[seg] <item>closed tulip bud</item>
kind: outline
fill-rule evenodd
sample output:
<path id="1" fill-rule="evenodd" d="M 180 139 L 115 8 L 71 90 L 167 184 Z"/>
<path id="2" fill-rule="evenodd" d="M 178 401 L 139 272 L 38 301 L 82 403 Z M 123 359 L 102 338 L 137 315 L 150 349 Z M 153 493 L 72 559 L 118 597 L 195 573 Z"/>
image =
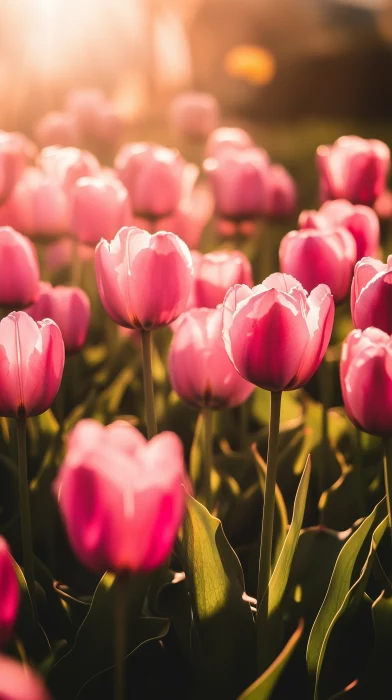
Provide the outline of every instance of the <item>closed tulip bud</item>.
<path id="1" fill-rule="evenodd" d="M 127 570 L 135 572 L 154 570 L 167 560 L 183 518 L 185 509 L 185 495 L 183 484 L 188 481 L 185 473 L 182 443 L 174 433 L 164 432 L 147 442 L 135 428 L 120 420 L 106 427 L 89 420 L 80 421 L 70 439 L 67 453 L 54 486 L 70 543 L 76 555 L 87 568 L 100 573 L 108 569 L 115 572 Z"/>
<path id="2" fill-rule="evenodd" d="M 0 227 L 0 267 L 1 271 L 0 282 L 0 306 L 17 309 L 23 308 L 36 300 L 39 290 L 39 270 L 37 254 L 33 245 L 29 240 L 9 226 Z"/>
<path id="3" fill-rule="evenodd" d="M 182 135 L 191 138 L 198 138 L 202 139 L 206 137 L 216 128 L 220 118 L 220 112 L 218 103 L 215 97 L 211 93 L 195 92 L 184 92 L 176 97 L 171 104 L 170 115 L 170 119 L 175 131 Z"/>
<path id="4" fill-rule="evenodd" d="M 26 165 L 28 157 L 28 139 L 17 133 L 0 131 L 0 204 L 3 204 L 10 196 Z"/>
<path id="5" fill-rule="evenodd" d="M 96 139 L 108 145 L 117 146 L 123 134 L 125 125 L 124 121 L 117 111 L 114 105 L 109 102 L 105 102 L 105 104 L 101 105 L 95 115 L 90 127 L 93 134 Z"/>
<path id="6" fill-rule="evenodd" d="M 83 290 L 76 287 L 70 287 L 60 286 L 54 287 L 49 283 L 41 282 L 39 296 L 36 302 L 25 310 L 35 321 L 42 321 L 46 319 L 52 319 L 60 329 L 64 342 L 65 352 L 69 355 L 79 351 L 85 344 L 90 322 L 91 312 L 91 307 L 89 299 Z"/>
<path id="7" fill-rule="evenodd" d="M 372 205 L 385 189 L 386 185 L 386 179 L 390 165 L 390 152 L 385 143 L 372 139 L 368 140 L 355 136 L 342 136 L 331 146 L 322 145 L 318 147 L 316 157 L 320 180 L 320 195 L 321 201 L 336 199 L 346 199 L 353 203 L 358 204 Z"/>
<path id="8" fill-rule="evenodd" d="M 168 362 L 170 380 L 173 388 L 180 397 L 189 404 L 202 408 L 219 409 L 236 406 L 244 402 L 254 389 L 253 385 L 246 381 L 240 376 L 227 356 L 222 337 L 222 309 L 196 308 L 184 313 L 173 337 L 169 353 Z"/>
<path id="9" fill-rule="evenodd" d="M 382 330 L 388 334 L 392 334 L 392 317 L 391 313 L 392 295 L 392 256 L 388 256 L 387 265 L 378 260 L 370 257 L 364 258 L 356 264 L 351 289 L 351 310 L 354 327 L 364 330 L 369 326 L 373 326 Z"/>
<path id="10" fill-rule="evenodd" d="M 130 197 L 132 209 L 136 216 L 148 219 L 155 219 L 171 215 L 177 207 L 181 199 L 185 164 L 182 158 L 176 150 L 146 143 L 127 144 L 121 148 L 115 159 L 115 167 L 119 177 L 128 191 Z"/>
<path id="11" fill-rule="evenodd" d="M 67 96 L 66 105 L 66 110 L 75 118 L 80 130 L 85 134 L 91 133 L 91 126 L 98 111 L 107 103 L 107 99 L 105 95 L 101 90 L 94 88 L 80 88 L 71 91 Z"/>
<path id="12" fill-rule="evenodd" d="M 46 411 L 51 405 L 58 391 L 61 382 L 64 364 L 64 345 L 61 333 L 57 325 L 49 319 L 36 323 L 26 312 L 13 312 L 0 321 L 0 345 L 1 349 L 0 364 L 0 415 L 7 417 L 25 417 L 38 415 Z"/>
<path id="13" fill-rule="evenodd" d="M 298 226 L 299 230 L 306 229 L 322 229 L 329 228 L 330 224 L 327 218 L 321 212 L 314 210 L 305 210 L 300 213 L 298 220 Z"/>
<path id="14" fill-rule="evenodd" d="M 76 119 L 73 115 L 66 112 L 56 111 L 52 111 L 44 115 L 35 126 L 35 136 L 37 141 L 41 148 L 54 145 L 66 147 L 71 146 L 77 146 L 80 140 L 80 133 Z"/>
<path id="15" fill-rule="evenodd" d="M 307 291 L 320 284 L 328 285 L 336 303 L 342 302 L 349 293 L 354 265 L 356 258 L 356 247 L 354 239 L 348 231 L 341 227 L 317 230 L 313 229 L 305 229 L 288 233 L 281 241 L 279 252 L 280 265 L 282 272 L 294 276 Z"/>
<path id="16" fill-rule="evenodd" d="M 327 348 L 332 330 L 334 315 L 334 304 L 330 289 L 325 285 L 319 285 L 308 294 L 297 280 L 288 274 L 275 273 L 266 278 L 263 283 L 251 289 L 245 285 L 237 285 L 227 292 L 223 306 L 223 336 L 227 353 L 239 373 L 250 382 L 262 388 L 272 391 L 292 390 L 305 385 L 318 368 Z"/>
<path id="17" fill-rule="evenodd" d="M 223 302 L 225 295 L 229 288 L 237 284 L 245 284 L 249 286 L 253 286 L 252 274 L 250 263 L 244 254 L 239 251 L 217 251 L 202 256 L 198 256 L 197 265 L 194 264 L 194 285 L 193 290 L 194 306 L 201 307 L 215 308 Z"/>
<path id="18" fill-rule="evenodd" d="M 8 641 L 13 630 L 18 613 L 20 595 L 19 590 L 19 586 L 13 560 L 6 540 L 0 536 L 0 598 L 1 602 L 0 609 L 0 646 L 3 647 Z"/>
<path id="19" fill-rule="evenodd" d="M 24 175 L 17 182 L 10 195 L 4 203 L 0 205 L 0 227 L 9 226 L 24 235 L 30 236 L 34 234 L 33 219 L 33 206 L 31 188 Z"/>
<path id="20" fill-rule="evenodd" d="M 243 220 L 261 217 L 266 207 L 266 174 L 268 166 L 268 158 L 264 152 L 254 147 L 246 150 L 226 149 L 219 153 L 217 158 L 208 158 L 204 163 L 204 168 L 207 174 L 215 199 L 215 212 L 218 217 L 239 222 Z"/>
<path id="21" fill-rule="evenodd" d="M 280 219 L 292 216 L 295 212 L 297 204 L 297 188 L 293 179 L 286 169 L 280 165 L 272 165 L 268 170 L 265 181 L 266 190 L 267 190 L 265 210 L 265 214 L 270 217 Z"/>
<path id="22" fill-rule="evenodd" d="M 392 431 L 392 340 L 390 336 L 377 328 L 370 327 L 363 331 L 355 330 L 348 335 L 343 344 L 340 368 L 341 387 L 345 406 L 348 416 L 357 427 L 371 434 L 390 438 Z"/>
<path id="23" fill-rule="evenodd" d="M 87 151 L 72 147 L 60 148 L 56 146 L 50 146 L 43 149 L 39 157 L 39 164 L 45 173 L 64 189 L 64 191 L 68 196 L 79 178 L 97 176 L 100 170 L 99 162 L 93 154 Z"/>
<path id="24" fill-rule="evenodd" d="M 71 228 L 72 232 L 82 243 L 94 246 L 103 238 L 111 240 L 120 228 L 130 223 L 131 216 L 127 191 L 120 182 L 111 181 L 100 178 L 81 178 L 76 184 L 72 195 L 70 208 Z"/>
<path id="25" fill-rule="evenodd" d="M 205 155 L 207 159 L 210 157 L 215 158 L 227 148 L 229 149 L 244 150 L 254 147 L 254 142 L 250 134 L 243 129 L 230 127 L 221 127 L 216 129 L 211 133 L 207 142 Z"/>
<path id="26" fill-rule="evenodd" d="M 322 215 L 329 221 L 332 226 L 342 226 L 350 232 L 355 240 L 357 249 L 356 258 L 357 261 L 366 256 L 374 256 L 378 254 L 380 239 L 380 226 L 378 218 L 374 210 L 370 207 L 360 204 L 354 205 L 346 200 L 336 200 L 325 202 L 320 209 L 320 215 Z"/>
<path id="27" fill-rule="evenodd" d="M 213 213 L 213 198 L 209 189 L 203 185 L 199 185 L 187 196 L 181 199 L 177 209 L 171 216 L 160 220 L 160 226 L 163 230 L 167 230 L 172 232 L 179 236 L 187 245 L 190 249 L 198 247 L 204 230 Z"/>
<path id="28" fill-rule="evenodd" d="M 96 272 L 98 289 L 104 308 L 114 322 L 126 327 L 149 330 L 170 324 L 185 310 L 192 285 L 193 272 L 191 255 L 185 243 L 173 233 L 160 232 L 152 236 L 141 229 L 124 227 L 116 235 L 111 243 L 101 240 L 96 249 Z"/>
<path id="29" fill-rule="evenodd" d="M 55 180 L 37 170 L 30 174 L 29 181 L 30 194 L 32 205 L 32 229 L 33 235 L 46 238 L 57 238 L 70 233 L 70 228 L 68 198 L 59 183 Z"/>
<path id="30" fill-rule="evenodd" d="M 374 203 L 374 210 L 376 214 L 380 219 L 384 220 L 388 220 L 392 218 L 392 192 L 389 190 L 385 190 L 377 199 Z"/>
<path id="31" fill-rule="evenodd" d="M 50 700 L 50 695 L 38 675 L 26 664 L 4 656 L 0 656 L 0 696 L 1 700 Z"/>

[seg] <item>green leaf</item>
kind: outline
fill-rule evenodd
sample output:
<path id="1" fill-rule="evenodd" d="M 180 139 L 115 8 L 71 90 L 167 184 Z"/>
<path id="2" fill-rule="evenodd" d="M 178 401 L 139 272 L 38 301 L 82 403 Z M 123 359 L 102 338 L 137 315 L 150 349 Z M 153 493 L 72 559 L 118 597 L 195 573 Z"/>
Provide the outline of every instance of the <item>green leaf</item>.
<path id="1" fill-rule="evenodd" d="M 18 614 L 15 627 L 15 637 L 21 641 L 28 657 L 35 662 L 41 662 L 51 653 L 50 645 L 44 631 L 40 625 L 35 622 L 31 598 L 23 572 L 14 559 L 14 565 L 20 588 L 21 595 Z"/>
<path id="2" fill-rule="evenodd" d="M 265 672 L 240 696 L 239 700 L 270 700 L 273 691 L 277 683 L 300 640 L 304 627 L 304 623 L 301 619 L 297 628 L 283 649 L 278 656 Z"/>
<path id="3" fill-rule="evenodd" d="M 381 699 L 390 697 L 392 685 L 392 672 L 391 659 L 392 637 L 392 597 L 386 598 L 384 591 L 374 602 L 372 606 L 372 615 L 375 640 L 373 651 L 367 668 L 363 678 L 359 678 L 359 685 L 360 697 L 364 699 L 372 697 Z"/>
<path id="4" fill-rule="evenodd" d="M 194 486 L 197 493 L 202 474 L 204 450 L 204 421 L 202 413 L 200 412 L 197 419 L 190 454 L 189 468 L 191 481 Z"/>

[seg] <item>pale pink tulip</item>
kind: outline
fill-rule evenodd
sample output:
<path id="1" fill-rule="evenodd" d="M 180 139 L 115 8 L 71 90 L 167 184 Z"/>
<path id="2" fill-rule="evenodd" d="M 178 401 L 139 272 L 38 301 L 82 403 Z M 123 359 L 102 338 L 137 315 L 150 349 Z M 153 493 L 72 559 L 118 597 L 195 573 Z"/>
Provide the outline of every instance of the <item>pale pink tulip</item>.
<path id="1" fill-rule="evenodd" d="M 110 241 L 120 228 L 131 223 L 131 214 L 127 191 L 120 182 L 110 181 L 100 178 L 80 178 L 74 188 L 70 208 L 71 228 L 72 232 L 78 239 L 82 243 L 94 246 L 103 238 Z"/>
<path id="2" fill-rule="evenodd" d="M 203 307 L 214 308 L 223 302 L 225 295 L 229 288 L 237 284 L 245 284 L 249 286 L 253 286 L 252 274 L 250 263 L 244 254 L 239 251 L 216 251 L 202 256 L 198 256 L 197 265 L 194 264 L 194 285 L 192 294 L 194 303 L 193 305 L 197 307 Z"/>
<path id="3" fill-rule="evenodd" d="M 50 700 L 50 694 L 45 688 L 43 681 L 40 678 L 29 666 L 6 656 L 0 656 L 0 700 Z"/>
<path id="4" fill-rule="evenodd" d="M 70 146 L 78 146 L 80 139 L 80 134 L 76 118 L 70 113 L 58 111 L 53 111 L 45 114 L 35 126 L 35 136 L 37 141 L 41 148 L 48 146 L 56 145 L 65 147 Z"/>
<path id="5" fill-rule="evenodd" d="M 189 138 L 204 139 L 216 128 L 220 119 L 220 112 L 218 103 L 215 97 L 211 93 L 197 92 L 184 92 L 175 97 L 171 105 L 170 112 L 170 120 L 173 127 L 176 132 Z"/>
<path id="6" fill-rule="evenodd" d="M 250 134 L 243 129 L 234 127 L 221 127 L 214 130 L 210 135 L 206 145 L 205 158 L 216 158 L 227 148 L 231 149 L 244 150 L 254 147 L 254 142 Z"/>

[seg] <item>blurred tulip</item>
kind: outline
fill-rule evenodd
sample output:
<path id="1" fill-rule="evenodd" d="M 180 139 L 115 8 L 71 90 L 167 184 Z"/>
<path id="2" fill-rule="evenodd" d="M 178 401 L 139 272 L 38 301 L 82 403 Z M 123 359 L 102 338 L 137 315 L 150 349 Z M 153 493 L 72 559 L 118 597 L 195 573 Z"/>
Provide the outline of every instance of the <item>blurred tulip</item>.
<path id="1" fill-rule="evenodd" d="M 279 252 L 280 265 L 282 272 L 295 277 L 308 292 L 321 283 L 328 285 L 336 303 L 342 302 L 349 293 L 356 256 L 356 246 L 352 235 L 343 227 L 320 229 L 305 229 L 288 233 L 281 241 Z"/>
<path id="2" fill-rule="evenodd" d="M 204 168 L 207 174 L 215 199 L 215 211 L 217 216 L 222 218 L 240 222 L 244 220 L 258 218 L 262 216 L 266 208 L 267 203 L 266 182 L 266 174 L 268 170 L 268 156 L 261 150 L 254 148 L 239 150 L 227 149 L 218 154 L 218 158 L 208 158 L 204 163 Z"/>
<path id="3" fill-rule="evenodd" d="M 249 286 L 253 286 L 251 265 L 245 255 L 239 251 L 216 251 L 205 255 L 198 257 L 197 265 L 194 264 L 194 280 L 192 294 L 195 307 L 201 307 L 214 308 L 223 302 L 225 295 L 229 288 L 237 284 L 245 284 Z"/>
<path id="4" fill-rule="evenodd" d="M 46 319 L 52 319 L 60 329 L 64 341 L 65 351 L 68 355 L 79 351 L 85 344 L 90 322 L 91 312 L 91 307 L 89 299 L 84 291 L 80 288 L 60 286 L 54 287 L 49 283 L 41 281 L 39 297 L 33 305 L 27 308 L 26 312 L 36 321 L 42 321 Z"/>
<path id="5" fill-rule="evenodd" d="M 3 647 L 9 639 L 14 627 L 18 613 L 20 600 L 19 585 L 15 569 L 14 562 L 7 543 L 3 537 L 0 537 L 0 598 L 1 602 L 0 609 L 0 646 Z"/>
<path id="6" fill-rule="evenodd" d="M 81 178 L 75 185 L 70 205 L 71 231 L 82 243 L 94 246 L 103 238 L 111 240 L 120 228 L 130 223 L 131 215 L 127 191 L 121 183 L 100 178 Z"/>
<path id="7" fill-rule="evenodd" d="M 38 169 L 29 168 L 25 172 L 23 179 L 26 183 L 29 190 L 29 196 L 31 204 L 31 233 L 35 236 L 47 238 L 55 238 L 68 234 L 70 230 L 68 203 L 67 197 L 60 185 L 54 180 Z"/>
<path id="8" fill-rule="evenodd" d="M 17 182 L 10 195 L 4 203 L 0 205 L 0 227 L 9 226 L 21 233 L 29 236 L 33 234 L 33 206 L 31 188 L 24 175 Z"/>
<path id="9" fill-rule="evenodd" d="M 66 267 L 71 265 L 75 251 L 74 245 L 74 241 L 69 238 L 63 238 L 45 247 L 45 263 L 48 269 L 48 271 L 52 273 L 60 268 Z M 78 251 L 79 259 L 90 263 L 95 257 L 95 252 L 92 247 L 79 244 Z"/>
<path id="10" fill-rule="evenodd" d="M 220 112 L 218 103 L 215 97 L 211 93 L 197 92 L 183 92 L 174 99 L 171 105 L 170 112 L 170 119 L 175 131 L 180 134 L 190 138 L 199 138 L 204 139 L 216 128 L 220 118 Z"/>
<path id="11" fill-rule="evenodd" d="M 125 126 L 123 119 L 118 113 L 114 105 L 108 102 L 99 107 L 90 126 L 91 133 L 97 140 L 109 145 L 117 146 L 123 134 Z"/>
<path id="12" fill-rule="evenodd" d="M 364 330 L 368 327 L 373 326 L 378 328 L 389 334 L 392 334 L 392 316 L 391 312 L 392 296 L 392 256 L 389 256 L 386 265 L 379 260 L 367 257 L 358 262 L 355 267 L 351 291 L 351 310 L 354 327 Z"/>
<path id="13" fill-rule="evenodd" d="M 54 486 L 71 545 L 76 555 L 86 567 L 100 573 L 108 569 L 112 571 L 148 571 L 157 568 L 167 560 L 183 518 L 185 509 L 185 494 L 183 486 L 186 481 L 182 443 L 174 433 L 164 432 L 147 442 L 136 429 L 127 423 L 119 421 L 105 427 L 91 420 L 84 420 L 79 422 L 70 437 L 67 453 Z"/>
<path id="14" fill-rule="evenodd" d="M 28 139 L 17 133 L 0 131 L 0 204 L 3 204 L 11 194 L 27 163 L 28 153 Z"/>
<path id="15" fill-rule="evenodd" d="M 367 140 L 356 136 L 342 136 L 332 146 L 320 145 L 317 150 L 316 159 L 320 180 L 320 195 L 321 201 L 333 199 L 346 199 L 356 204 L 372 205 L 385 189 L 386 185 L 386 179 L 390 165 L 390 151 L 386 144 L 378 140 L 371 139 Z"/>
<path id="16" fill-rule="evenodd" d="M 205 158 L 217 158 L 226 149 L 246 150 L 254 147 L 254 142 L 250 134 L 241 128 L 225 127 L 221 127 L 214 130 L 210 135 L 206 145 Z"/>
<path id="17" fill-rule="evenodd" d="M 266 216 L 279 219 L 292 216 L 295 212 L 297 204 L 297 188 L 293 179 L 286 169 L 280 165 L 271 165 L 268 170 L 265 180 L 267 193 L 266 197 L 265 214 Z"/>
<path id="18" fill-rule="evenodd" d="M 374 210 L 376 214 L 380 219 L 384 220 L 388 220 L 392 218 L 392 192 L 389 190 L 385 190 L 376 200 L 374 203 Z"/>
<path id="19" fill-rule="evenodd" d="M 94 177 L 98 175 L 100 171 L 100 166 L 98 161 L 94 155 L 88 151 L 84 151 L 73 147 L 60 148 L 56 146 L 49 146 L 42 150 L 39 157 L 39 164 L 45 173 L 63 188 L 66 195 L 70 194 L 77 180 L 83 177 Z"/>
<path id="20" fill-rule="evenodd" d="M 198 247 L 204 230 L 213 213 L 214 204 L 212 195 L 209 189 L 203 185 L 199 185 L 193 189 L 189 195 L 182 197 L 176 211 L 169 217 L 164 218 L 159 221 L 159 225 L 162 230 L 167 230 L 172 232 L 179 236 L 187 245 L 191 249 Z"/>
<path id="21" fill-rule="evenodd" d="M 173 388 L 184 401 L 200 408 L 219 409 L 236 406 L 244 402 L 254 390 L 254 386 L 240 376 L 227 356 L 222 337 L 222 309 L 197 308 L 185 312 L 175 333 L 171 344 L 168 359 L 168 364 L 170 379 Z"/>
<path id="22" fill-rule="evenodd" d="M 124 227 L 116 235 L 111 243 L 101 240 L 96 249 L 96 272 L 98 289 L 104 308 L 114 322 L 129 328 L 140 328 L 148 331 L 158 327 L 168 325 L 173 321 L 185 310 L 192 285 L 192 260 L 189 250 L 183 241 L 174 234 L 162 231 L 152 236 L 141 229 Z"/>
<path id="23" fill-rule="evenodd" d="M 373 209 L 364 205 L 354 205 L 346 200 L 336 200 L 323 203 L 319 212 L 329 220 L 333 226 L 342 226 L 351 232 L 356 242 L 357 252 L 356 259 L 357 261 L 366 256 L 375 256 L 378 254 L 380 241 L 380 226 L 378 218 Z"/>
<path id="24" fill-rule="evenodd" d="M 37 254 L 33 245 L 29 240 L 9 226 L 2 226 L 0 230 L 0 307 L 20 309 L 35 301 L 39 291 L 39 270 Z"/>
<path id="25" fill-rule="evenodd" d="M 52 320 L 47 319 L 37 324 L 26 312 L 13 312 L 0 321 L 0 383 L 1 387 L 0 400 L 0 416 L 20 418 L 41 414 L 46 411 L 51 405 L 58 391 L 61 381 L 64 363 L 64 345 L 61 333 L 58 327 Z"/>
<path id="26" fill-rule="evenodd" d="M 66 110 L 75 118 L 80 129 L 85 134 L 89 134 L 97 112 L 108 102 L 106 96 L 101 90 L 94 88 L 80 88 L 72 91 L 68 94 L 66 102 Z"/>
<path id="27" fill-rule="evenodd" d="M 39 676 L 27 665 L 6 656 L 0 656 L 0 700 L 50 700 L 50 695 Z"/>
<path id="28" fill-rule="evenodd" d="M 390 336 L 377 328 L 369 327 L 363 331 L 355 330 L 349 334 L 343 344 L 340 368 L 341 387 L 346 410 L 349 417 L 357 427 L 371 434 L 390 438 L 392 431 L 392 340 Z"/>
<path id="29" fill-rule="evenodd" d="M 53 111 L 45 114 L 35 126 L 35 136 L 37 141 L 41 148 L 54 145 L 66 147 L 69 146 L 78 146 L 80 139 L 80 133 L 76 119 L 73 115 L 66 112 L 57 111 Z"/>
<path id="30" fill-rule="evenodd" d="M 302 386 L 308 382 L 319 366 L 328 345 L 332 330 L 334 315 L 334 303 L 329 288 L 325 285 L 319 285 L 308 295 L 299 282 L 288 274 L 274 273 L 265 279 L 263 283 L 251 289 L 245 285 L 236 285 L 226 295 L 223 306 L 223 336 L 227 353 L 239 373 L 250 382 L 262 388 L 272 391 L 291 390 Z"/>
<path id="31" fill-rule="evenodd" d="M 300 214 L 298 220 L 298 226 L 299 230 L 306 229 L 316 229 L 320 230 L 329 228 L 330 224 L 329 220 L 320 211 L 314 210 L 303 210 Z"/>

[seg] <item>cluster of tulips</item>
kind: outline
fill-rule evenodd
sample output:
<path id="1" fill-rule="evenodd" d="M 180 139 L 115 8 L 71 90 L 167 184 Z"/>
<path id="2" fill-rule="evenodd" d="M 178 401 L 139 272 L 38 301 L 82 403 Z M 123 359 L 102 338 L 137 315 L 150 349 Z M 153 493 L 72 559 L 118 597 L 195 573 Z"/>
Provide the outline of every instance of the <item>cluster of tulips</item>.
<path id="1" fill-rule="evenodd" d="M 194 683 L 202 696 L 269 698 L 302 629 L 296 631 L 282 652 L 273 625 L 276 597 L 284 593 L 291 564 L 276 558 L 280 418 L 282 393 L 305 387 L 322 364 L 333 332 L 335 305 L 344 304 L 350 293 L 353 327 L 342 347 L 340 371 L 343 400 L 349 418 L 359 430 L 385 438 L 385 482 L 390 528 L 392 491 L 392 314 L 392 263 L 380 261 L 380 224 L 372 205 L 385 193 L 390 157 L 386 144 L 351 136 L 317 149 L 321 209 L 301 212 L 297 229 L 282 237 L 279 250 L 280 269 L 256 284 L 265 233 L 257 222 L 292 216 L 296 207 L 296 187 L 288 172 L 254 144 L 249 133 L 237 128 L 216 128 L 217 108 L 212 97 L 191 95 L 178 100 L 171 116 L 186 135 L 208 136 L 203 167 L 207 182 L 197 183 L 199 169 L 170 148 L 147 143 L 131 143 L 121 146 L 112 169 L 102 168 L 94 155 L 73 146 L 46 146 L 37 155 L 34 144 L 19 133 L 0 133 L 0 354 L 0 413 L 13 457 L 18 464 L 21 569 L 13 558 L 5 539 L 0 539 L 0 643 L 7 653 L 0 657 L 0 696 L 12 700 L 45 700 L 50 697 L 36 671 L 29 669 L 29 658 L 15 629 L 23 593 L 30 607 L 32 635 L 44 634 L 30 506 L 34 483 L 29 481 L 29 421 L 46 412 L 58 421 L 59 431 L 49 453 L 49 500 L 57 505 L 72 553 L 83 567 L 102 578 L 72 647 L 52 649 L 51 662 L 38 670 L 48 675 L 48 686 L 57 698 L 56 669 L 62 668 L 60 680 L 74 673 L 72 661 L 90 641 L 82 634 L 105 589 L 113 585 L 114 597 L 105 623 L 111 630 L 100 630 L 103 648 L 113 636 L 113 649 L 80 684 L 72 697 L 81 697 L 82 687 L 93 675 L 114 667 L 116 700 L 127 697 L 128 615 L 150 614 L 159 596 L 167 598 L 164 617 L 171 617 L 175 635 L 183 636 L 182 622 L 190 598 L 192 620 L 211 623 L 198 632 L 206 671 Z M 221 500 L 216 484 L 216 415 L 240 407 L 246 447 L 251 421 L 245 410 L 256 387 L 270 391 L 268 454 L 264 475 L 262 521 L 257 589 L 245 592 L 241 567 L 224 535 L 218 530 Z M 133 420 L 119 417 L 105 426 L 90 407 L 70 415 L 65 398 L 78 378 L 72 374 L 72 359 L 85 350 L 89 333 L 105 339 L 107 364 L 118 362 L 116 342 L 124 336 L 129 351 L 142 353 L 144 413 Z M 153 355 L 160 355 L 162 327 L 170 337 L 166 374 L 178 399 L 200 411 L 201 466 L 197 480 L 189 469 L 189 450 L 174 430 L 159 431 Z M 210 676 L 208 656 L 230 636 L 232 657 L 226 655 L 217 681 Z M 48 116 L 39 133 L 72 126 L 87 104 L 73 99 L 69 122 Z M 213 211 L 220 247 L 203 255 L 197 248 Z M 287 558 L 291 535 L 310 472 L 305 464 L 291 524 L 280 555 Z M 245 626 L 248 663 L 234 679 L 235 636 L 243 644 Z M 234 613 L 214 631 L 213 624 L 230 599 Z M 181 591 L 186 590 L 176 609 L 169 607 L 169 588 Z M 83 290 L 86 269 L 95 269 L 96 288 Z M 70 603 L 58 580 L 53 589 L 65 610 Z M 66 271 L 65 285 L 51 285 L 58 267 Z M 245 253 L 249 240 L 253 241 L 252 262 Z M 54 459 L 54 446 L 61 456 L 58 465 Z M 172 400 L 166 387 L 162 400 Z"/>

